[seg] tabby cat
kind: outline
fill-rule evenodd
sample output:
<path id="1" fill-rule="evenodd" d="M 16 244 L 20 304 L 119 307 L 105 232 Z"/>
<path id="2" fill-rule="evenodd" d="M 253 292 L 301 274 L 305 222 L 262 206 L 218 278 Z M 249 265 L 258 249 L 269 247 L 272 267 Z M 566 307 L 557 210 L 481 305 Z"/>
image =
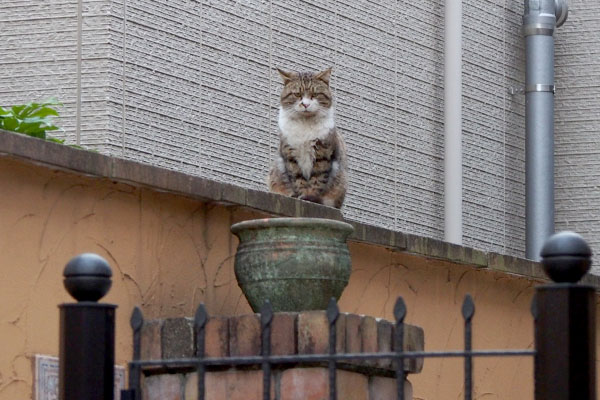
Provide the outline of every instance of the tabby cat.
<path id="1" fill-rule="evenodd" d="M 278 124 L 280 132 L 280 145 L 268 178 L 269 189 L 274 192 L 341 209 L 345 196 L 347 183 L 346 178 L 347 166 L 345 145 L 335 126 L 332 94 L 329 86 L 331 68 L 317 73 L 293 72 L 278 70 L 283 80 L 284 86 L 281 93 Z"/>

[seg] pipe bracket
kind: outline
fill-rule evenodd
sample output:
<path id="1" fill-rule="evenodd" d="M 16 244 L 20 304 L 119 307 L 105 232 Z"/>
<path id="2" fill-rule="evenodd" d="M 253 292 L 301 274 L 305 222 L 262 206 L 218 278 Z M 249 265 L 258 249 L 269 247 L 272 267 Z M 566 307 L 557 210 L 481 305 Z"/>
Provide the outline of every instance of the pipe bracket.
<path id="1" fill-rule="evenodd" d="M 555 85 L 545 84 L 530 84 L 525 87 L 525 93 L 536 92 L 550 92 L 554 94 L 555 92 Z"/>
<path id="2" fill-rule="evenodd" d="M 507 90 L 510 95 L 525 94 L 525 88 L 521 86 L 517 87 L 511 87 Z"/>

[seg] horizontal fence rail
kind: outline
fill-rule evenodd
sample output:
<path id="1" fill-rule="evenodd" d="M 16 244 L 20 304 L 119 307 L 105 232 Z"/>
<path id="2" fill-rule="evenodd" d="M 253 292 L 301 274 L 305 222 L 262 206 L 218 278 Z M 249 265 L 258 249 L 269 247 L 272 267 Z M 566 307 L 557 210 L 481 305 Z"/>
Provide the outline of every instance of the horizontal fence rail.
<path id="1" fill-rule="evenodd" d="M 324 354 L 291 355 L 285 356 L 256 356 L 234 357 L 204 358 L 199 360 L 198 358 L 176 358 L 164 360 L 141 360 L 128 362 L 131 365 L 136 365 L 142 367 L 164 367 L 165 370 L 192 367 L 199 363 L 207 366 L 258 365 L 265 361 L 274 364 L 314 363 L 316 362 L 362 360 L 393 359 L 398 358 L 400 354 L 405 359 L 416 358 L 441 358 L 464 357 L 469 356 L 473 357 L 532 356 L 536 354 L 536 350 L 487 350 L 479 351 L 475 350 L 470 352 L 464 351 L 434 351 L 428 352 L 424 351 L 398 352 L 348 353 L 337 353 L 332 355 Z"/>
<path id="2" fill-rule="evenodd" d="M 221 357 L 205 357 L 205 329 L 209 316 L 203 304 L 198 307 L 194 320 L 194 325 L 196 344 L 196 353 L 194 358 L 179 358 L 159 360 L 140 360 L 141 330 L 144 321 L 141 311 L 136 307 L 132 315 L 131 322 L 134 340 L 134 358 L 129 364 L 130 375 L 129 389 L 122 391 L 122 400 L 141 400 L 141 374 L 143 369 L 158 369 L 166 372 L 183 369 L 196 372 L 198 376 L 198 400 L 205 400 L 205 375 L 209 367 L 261 366 L 263 374 L 263 400 L 270 400 L 271 370 L 273 366 L 312 364 L 317 363 L 327 363 L 329 379 L 329 400 L 337 400 L 337 363 L 354 360 L 371 360 L 390 359 L 395 361 L 396 369 L 397 399 L 404 400 L 404 385 L 406 374 L 404 370 L 404 360 L 420 358 L 451 358 L 460 357 L 464 358 L 464 396 L 465 400 L 471 400 L 473 384 L 472 357 L 531 357 L 536 355 L 536 351 L 524 349 L 496 350 L 472 350 L 472 321 L 475 311 L 475 306 L 471 296 L 467 295 L 463 303 L 462 314 L 464 321 L 464 350 L 448 351 L 403 351 L 404 321 L 406 314 L 405 304 L 401 296 L 397 299 L 394 309 L 395 324 L 394 339 L 394 351 L 363 353 L 336 353 L 337 340 L 335 325 L 340 313 L 335 299 L 331 300 L 326 312 L 329 328 L 328 354 L 271 355 L 271 324 L 273 317 L 273 311 L 269 301 L 265 303 L 260 312 L 261 334 L 261 355 L 253 356 Z"/>

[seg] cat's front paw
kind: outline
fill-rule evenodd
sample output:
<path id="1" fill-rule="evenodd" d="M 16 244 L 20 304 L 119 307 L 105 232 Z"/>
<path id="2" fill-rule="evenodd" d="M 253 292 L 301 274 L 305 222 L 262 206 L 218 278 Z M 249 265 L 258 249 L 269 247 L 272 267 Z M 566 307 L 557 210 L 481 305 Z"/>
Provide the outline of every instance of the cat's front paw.
<path id="1" fill-rule="evenodd" d="M 315 203 L 322 204 L 322 199 L 316 196 L 312 195 L 303 195 L 299 196 L 299 199 Z"/>

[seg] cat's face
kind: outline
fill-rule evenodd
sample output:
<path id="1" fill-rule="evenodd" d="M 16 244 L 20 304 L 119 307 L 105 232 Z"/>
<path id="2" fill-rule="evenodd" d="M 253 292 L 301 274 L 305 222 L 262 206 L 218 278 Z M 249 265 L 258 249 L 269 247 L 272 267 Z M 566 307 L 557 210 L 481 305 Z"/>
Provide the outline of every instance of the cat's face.
<path id="1" fill-rule="evenodd" d="M 317 114 L 322 114 L 328 112 L 332 105 L 332 94 L 329 85 L 329 81 L 331 72 L 331 68 L 317 73 L 308 73 L 286 72 L 278 69 L 284 84 L 280 99 L 282 109 L 288 113 L 296 117 L 311 117 Z"/>

